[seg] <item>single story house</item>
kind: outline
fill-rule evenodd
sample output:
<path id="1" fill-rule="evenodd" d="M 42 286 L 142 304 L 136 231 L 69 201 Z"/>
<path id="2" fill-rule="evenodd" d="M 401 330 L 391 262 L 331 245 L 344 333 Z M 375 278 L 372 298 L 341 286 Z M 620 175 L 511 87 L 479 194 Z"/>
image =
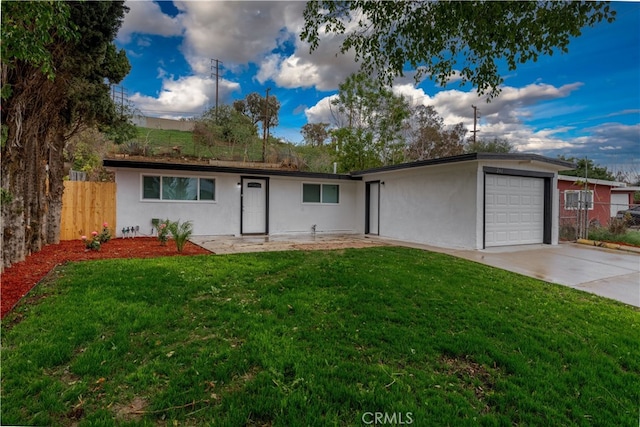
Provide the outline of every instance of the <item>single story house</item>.
<path id="1" fill-rule="evenodd" d="M 571 218 L 576 216 L 579 209 L 587 210 L 589 222 L 596 222 L 605 226 L 618 211 L 628 209 L 634 205 L 634 193 L 640 189 L 636 187 L 628 187 L 625 183 L 606 180 L 569 176 L 558 175 L 558 188 L 560 196 L 560 218 Z"/>
<path id="2" fill-rule="evenodd" d="M 118 227 L 139 226 L 141 231 L 151 230 L 153 219 L 192 220 L 194 235 L 266 235 L 312 233 L 337 233 L 375 235 L 406 241 L 450 248 L 481 249 L 488 247 L 527 244 L 557 244 L 559 210 L 558 171 L 575 167 L 572 163 L 532 154 L 473 153 L 451 157 L 414 162 L 342 174 L 335 174 L 194 164 L 165 163 L 119 159 L 104 159 L 104 166 L 115 172 Z"/>

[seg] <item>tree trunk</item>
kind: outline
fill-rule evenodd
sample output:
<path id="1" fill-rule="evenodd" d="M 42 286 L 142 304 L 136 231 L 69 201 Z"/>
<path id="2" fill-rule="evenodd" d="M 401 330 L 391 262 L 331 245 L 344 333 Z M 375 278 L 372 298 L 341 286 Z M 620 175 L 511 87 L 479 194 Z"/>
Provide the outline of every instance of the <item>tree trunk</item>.
<path id="1" fill-rule="evenodd" d="M 12 86 L 13 94 L 10 101 L 3 103 L 3 124 L 7 126 L 7 140 L 2 149 L 2 187 L 3 191 L 2 210 L 2 268 L 8 267 L 17 262 L 24 260 L 27 255 L 40 250 L 46 243 L 58 241 L 60 224 L 54 225 L 61 212 L 63 153 L 64 140 L 62 132 L 64 128 L 58 116 L 61 107 L 60 96 L 65 90 L 64 86 L 57 86 L 36 70 L 22 69 L 15 72 L 23 72 L 26 76 L 23 84 Z"/>
<path id="2" fill-rule="evenodd" d="M 46 244 L 54 244 L 59 243 L 60 239 L 62 204 L 62 199 L 64 188 L 64 158 L 63 151 L 65 143 L 65 139 L 62 132 L 58 132 L 53 139 L 53 145 L 49 150 L 48 175 L 46 184 L 47 210 L 46 215 L 45 230 Z"/>

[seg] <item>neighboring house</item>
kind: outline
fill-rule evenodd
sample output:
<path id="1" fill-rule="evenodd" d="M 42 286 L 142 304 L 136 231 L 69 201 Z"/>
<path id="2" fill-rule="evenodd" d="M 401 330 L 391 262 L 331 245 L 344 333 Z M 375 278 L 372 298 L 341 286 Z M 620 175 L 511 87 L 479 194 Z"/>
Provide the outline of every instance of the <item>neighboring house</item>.
<path id="1" fill-rule="evenodd" d="M 409 163 L 343 174 L 332 174 L 191 164 L 164 163 L 109 159 L 104 161 L 104 166 L 115 172 L 117 188 L 117 222 L 119 227 L 140 226 L 142 231 L 151 230 L 152 219 L 193 220 L 194 235 L 227 235 L 238 236 L 255 234 L 344 233 L 377 235 L 389 238 L 450 248 L 482 249 L 486 247 L 525 244 L 558 244 L 559 197 L 557 187 L 558 172 L 575 166 L 564 161 L 531 154 L 472 153 L 458 156 Z"/>
<path id="2" fill-rule="evenodd" d="M 638 187 L 627 187 L 625 183 L 598 179 L 586 179 L 587 188 L 585 188 L 585 178 L 569 176 L 558 175 L 558 188 L 560 195 L 560 216 L 564 219 L 575 218 L 580 210 L 586 211 L 590 223 L 596 222 L 602 225 L 606 225 L 612 217 L 616 216 L 617 211 L 629 209 L 633 204 L 634 193 L 638 191 Z"/>

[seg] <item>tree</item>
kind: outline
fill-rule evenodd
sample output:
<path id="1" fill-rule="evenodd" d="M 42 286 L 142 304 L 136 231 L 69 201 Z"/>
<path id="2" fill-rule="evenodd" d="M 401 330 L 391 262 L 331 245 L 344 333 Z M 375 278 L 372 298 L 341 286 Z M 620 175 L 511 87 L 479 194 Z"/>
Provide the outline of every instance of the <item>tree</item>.
<path id="1" fill-rule="evenodd" d="M 216 146 L 225 146 L 230 148 L 229 156 L 233 159 L 235 147 L 242 148 L 245 159 L 247 158 L 248 147 L 258 142 L 257 128 L 248 116 L 244 115 L 232 106 L 228 105 L 221 105 L 216 112 L 215 107 L 204 113 L 202 117 L 196 121 L 193 134 L 195 141 L 201 144 L 212 148 Z"/>
<path id="2" fill-rule="evenodd" d="M 280 107 L 280 103 L 275 96 L 272 95 L 268 97 L 268 107 L 265 109 L 266 98 L 255 92 L 248 94 L 244 100 L 237 100 L 233 102 L 233 108 L 237 111 L 249 117 L 254 125 L 260 122 L 264 124 L 266 119 L 268 119 L 268 128 L 278 126 L 279 122 L 278 117 Z"/>
<path id="3" fill-rule="evenodd" d="M 605 167 L 597 165 L 590 159 L 583 158 L 577 159 L 574 157 L 559 156 L 559 159 L 570 162 L 575 163 L 577 167 L 575 170 L 560 171 L 559 174 L 568 176 L 583 177 L 590 179 L 615 180 L 615 176 Z"/>
<path id="4" fill-rule="evenodd" d="M 409 115 L 409 105 L 403 97 L 394 95 L 389 89 L 378 87 L 373 80 L 361 74 L 354 74 L 339 86 L 338 98 L 332 101 L 334 124 L 336 128 L 331 132 L 333 143 L 337 145 L 337 160 L 342 171 L 357 170 L 397 163 L 403 160 L 404 132 L 405 121 Z"/>
<path id="5" fill-rule="evenodd" d="M 406 148 L 406 155 L 409 160 L 421 160 L 458 155 L 463 153 L 463 147 L 464 137 L 467 131 L 463 124 L 459 123 L 453 126 L 445 126 L 444 121 L 432 106 L 419 105 L 413 109 L 410 122 L 411 124 L 410 139 Z"/>
<path id="6" fill-rule="evenodd" d="M 550 55 L 557 51 L 567 52 L 570 39 L 580 35 L 583 27 L 593 26 L 602 21 L 613 22 L 615 14 L 608 4 L 593 2 L 487 1 L 442 2 L 420 1 L 375 1 L 367 0 L 343 1 L 321 0 L 307 3 L 304 13 L 305 25 L 300 39 L 309 42 L 312 53 L 319 45 L 321 31 L 345 36 L 341 46 L 341 54 L 353 49 L 364 73 L 377 77 L 382 86 L 392 85 L 394 78 L 403 75 L 407 65 L 417 72 L 416 81 L 427 75 L 441 85 L 445 85 L 456 72 L 460 74 L 461 84 L 470 82 L 482 93 L 495 97 L 503 80 L 498 71 L 498 63 L 504 61 L 510 70 L 515 70 L 519 64 L 537 60 L 540 55 Z"/>
<path id="7" fill-rule="evenodd" d="M 464 151 L 467 153 L 510 153 L 515 151 L 514 146 L 508 140 L 495 137 L 493 140 L 487 140 L 483 139 L 475 141 L 468 141 L 465 147 Z"/>
<path id="8" fill-rule="evenodd" d="M 314 147 L 322 147 L 327 140 L 328 140 L 330 136 L 328 128 L 330 124 L 320 122 L 322 123 L 308 123 L 303 126 L 301 130 L 301 133 L 306 143 L 307 144 Z"/>
<path id="9" fill-rule="evenodd" d="M 23 259 L 25 255 L 40 250 L 44 244 L 55 243 L 59 240 L 65 142 L 75 133 L 92 123 L 111 123 L 116 117 L 115 108 L 109 97 L 109 83 L 117 83 L 128 73 L 130 66 L 123 50 L 118 51 L 112 43 L 121 24 L 126 8 L 123 2 L 50 2 L 7 2 L 3 4 L 3 17 L 1 25 L 2 51 L 2 172 L 2 246 L 3 268 Z"/>

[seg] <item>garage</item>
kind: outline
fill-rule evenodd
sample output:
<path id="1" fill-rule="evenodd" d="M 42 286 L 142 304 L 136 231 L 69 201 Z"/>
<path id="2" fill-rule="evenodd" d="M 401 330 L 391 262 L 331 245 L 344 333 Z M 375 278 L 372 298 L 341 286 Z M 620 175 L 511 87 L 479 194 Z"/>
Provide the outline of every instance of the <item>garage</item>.
<path id="1" fill-rule="evenodd" d="M 485 247 L 490 247 L 511 245 L 538 244 L 544 243 L 545 237 L 545 182 L 544 178 L 493 174 L 485 174 Z"/>

